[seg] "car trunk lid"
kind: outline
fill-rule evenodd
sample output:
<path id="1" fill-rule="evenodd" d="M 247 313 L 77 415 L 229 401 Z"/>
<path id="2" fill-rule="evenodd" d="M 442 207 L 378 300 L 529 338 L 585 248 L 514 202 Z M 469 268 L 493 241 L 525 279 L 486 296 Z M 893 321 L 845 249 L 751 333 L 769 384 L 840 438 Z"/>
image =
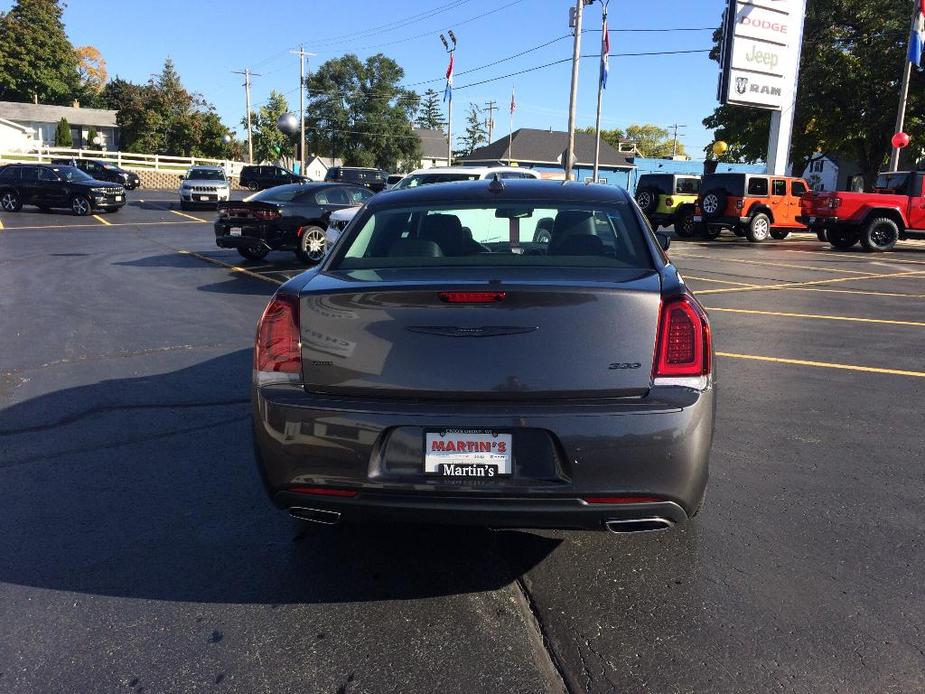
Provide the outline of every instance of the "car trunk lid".
<path id="1" fill-rule="evenodd" d="M 326 393 L 413 398 L 488 399 L 604 397 L 629 397 L 645 395 L 650 384 L 660 302 L 660 279 L 655 271 L 595 271 L 553 268 L 516 272 L 502 282 L 492 276 L 497 270 L 469 269 L 466 277 L 445 268 L 438 271 L 356 271 L 340 274 L 318 274 L 311 281 L 300 299 L 303 377 L 306 389 Z M 498 296 L 486 302 L 470 297 L 447 297 L 448 292 L 488 292 Z"/>

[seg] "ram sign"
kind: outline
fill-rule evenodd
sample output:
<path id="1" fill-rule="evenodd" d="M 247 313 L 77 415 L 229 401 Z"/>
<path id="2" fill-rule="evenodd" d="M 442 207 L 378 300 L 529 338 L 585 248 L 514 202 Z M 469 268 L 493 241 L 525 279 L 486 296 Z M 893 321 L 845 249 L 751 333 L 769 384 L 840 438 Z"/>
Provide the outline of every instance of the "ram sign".
<path id="1" fill-rule="evenodd" d="M 776 110 L 780 110 L 792 102 L 799 67 L 801 15 L 805 7 L 805 0 L 729 0 L 725 21 L 722 54 L 722 68 L 719 97 L 722 102 Z"/>

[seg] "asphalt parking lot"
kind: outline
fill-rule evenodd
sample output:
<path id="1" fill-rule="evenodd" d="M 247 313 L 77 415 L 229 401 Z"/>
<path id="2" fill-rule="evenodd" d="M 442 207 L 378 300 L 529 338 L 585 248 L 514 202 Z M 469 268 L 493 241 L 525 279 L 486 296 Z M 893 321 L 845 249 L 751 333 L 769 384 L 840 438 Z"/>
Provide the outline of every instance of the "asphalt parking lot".
<path id="1" fill-rule="evenodd" d="M 247 403 L 254 324 L 276 284 L 300 270 L 291 253 L 273 253 L 257 264 L 214 246 L 210 211 L 179 212 L 169 192 L 137 190 L 121 213 L 83 218 L 29 210 L 0 218 L 0 692 L 411 692 L 908 692 L 925 690 L 923 399 L 925 395 L 925 243 L 901 242 L 892 253 L 835 252 L 808 235 L 757 245 L 730 236 L 713 243 L 674 241 L 669 253 L 711 313 L 721 391 L 706 508 L 689 526 L 654 535 L 404 527 L 299 527 L 267 502 L 252 460 Z"/>

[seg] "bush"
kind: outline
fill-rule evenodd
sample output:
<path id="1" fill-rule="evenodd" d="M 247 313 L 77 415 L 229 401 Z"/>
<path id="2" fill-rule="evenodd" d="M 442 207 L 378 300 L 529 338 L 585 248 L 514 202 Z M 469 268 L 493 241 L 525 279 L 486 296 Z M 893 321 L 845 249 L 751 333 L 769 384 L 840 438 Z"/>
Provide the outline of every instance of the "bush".
<path id="1" fill-rule="evenodd" d="M 85 144 L 85 148 L 93 150 L 101 149 L 102 148 L 94 143 L 94 139 L 98 137 L 98 133 L 95 127 L 91 126 L 88 132 Z"/>
<path id="2" fill-rule="evenodd" d="M 57 125 L 54 141 L 54 146 L 69 148 L 73 147 L 73 140 L 72 138 L 69 124 L 66 118 L 61 118 Z"/>

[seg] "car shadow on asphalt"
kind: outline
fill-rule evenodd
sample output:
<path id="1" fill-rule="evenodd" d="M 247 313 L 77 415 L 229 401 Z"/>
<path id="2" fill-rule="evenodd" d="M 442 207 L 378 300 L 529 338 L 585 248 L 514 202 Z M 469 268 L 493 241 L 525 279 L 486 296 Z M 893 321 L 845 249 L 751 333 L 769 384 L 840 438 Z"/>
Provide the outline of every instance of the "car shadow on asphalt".
<path id="1" fill-rule="evenodd" d="M 176 352 L 145 355 L 145 376 L 107 379 L 34 397 L 0 411 L 0 582 L 87 594 L 173 601 L 270 604 L 355 602 L 432 597 L 496 590 L 507 585 L 543 561 L 561 542 L 528 532 L 410 525 L 316 526 L 299 523 L 269 504 L 253 459 L 249 419 L 250 350 L 239 350 L 176 370 Z"/>

